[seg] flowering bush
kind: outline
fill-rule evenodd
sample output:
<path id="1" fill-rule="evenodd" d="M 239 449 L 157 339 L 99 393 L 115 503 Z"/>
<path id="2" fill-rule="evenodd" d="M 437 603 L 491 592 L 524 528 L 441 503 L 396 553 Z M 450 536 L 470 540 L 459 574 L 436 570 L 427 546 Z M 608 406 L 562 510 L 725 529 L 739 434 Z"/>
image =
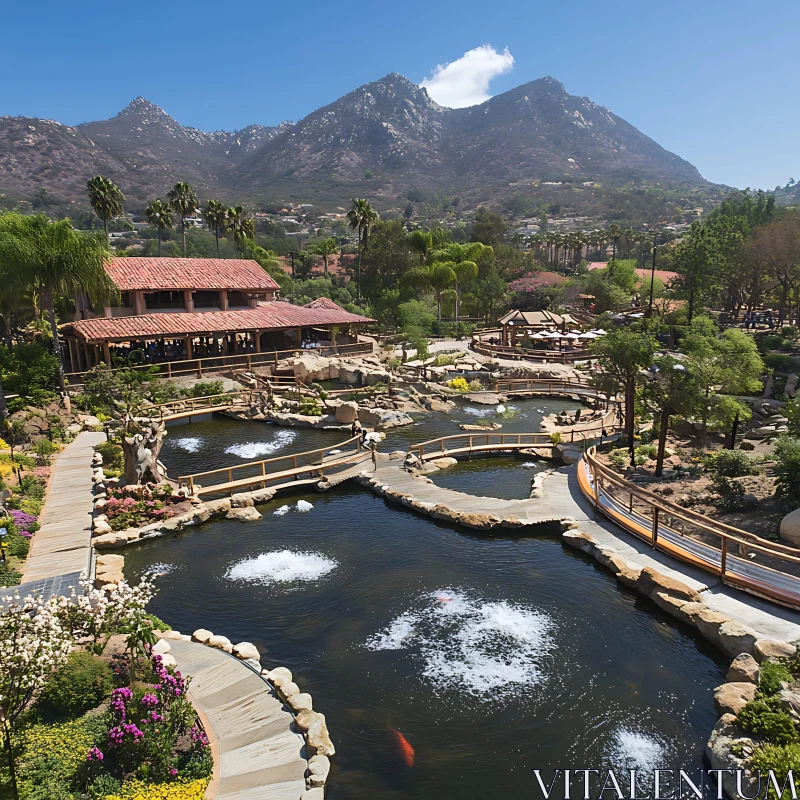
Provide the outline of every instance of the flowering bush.
<path id="1" fill-rule="evenodd" d="M 104 768 L 113 774 L 122 775 L 133 773 L 159 781 L 173 780 L 181 776 L 183 767 L 188 767 L 191 778 L 206 777 L 210 772 L 210 766 L 206 769 L 198 769 L 198 764 L 210 764 L 207 736 L 194 722 L 194 710 L 186 698 L 188 682 L 179 672 L 172 672 L 163 666 L 161 656 L 153 654 L 151 661 L 154 684 L 134 690 L 124 687 L 114 690 L 111 697 L 108 729 L 104 745 L 87 752 L 87 760 L 95 762 L 103 761 Z M 178 752 L 177 745 L 180 737 L 188 737 L 188 747 Z"/>
<path id="2" fill-rule="evenodd" d="M 208 777 L 184 783 L 180 782 L 157 785 L 149 784 L 139 781 L 133 781 L 125 784 L 122 788 L 120 794 L 106 795 L 105 800 L 204 800 L 206 788 L 208 784 Z"/>
<path id="3" fill-rule="evenodd" d="M 449 381 L 449 387 L 457 391 L 464 392 L 468 391 L 469 387 L 468 383 L 464 377 L 458 377 Z"/>
<path id="4" fill-rule="evenodd" d="M 142 493 L 140 497 L 129 496 L 125 489 L 120 488 L 107 490 L 108 499 L 104 511 L 113 530 L 121 530 L 132 527 L 140 527 L 149 523 L 174 516 L 176 512 L 171 506 L 177 502 L 181 502 L 183 498 L 173 498 L 171 487 L 154 486 L 141 487 L 138 491 Z"/>

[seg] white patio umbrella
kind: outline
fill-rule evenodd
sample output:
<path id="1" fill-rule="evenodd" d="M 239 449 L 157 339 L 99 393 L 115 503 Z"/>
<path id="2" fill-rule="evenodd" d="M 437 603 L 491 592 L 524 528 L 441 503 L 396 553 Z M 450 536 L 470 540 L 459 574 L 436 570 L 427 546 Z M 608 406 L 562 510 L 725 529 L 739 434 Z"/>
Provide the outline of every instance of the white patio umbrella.
<path id="1" fill-rule="evenodd" d="M 557 331 L 551 331 L 544 334 L 543 338 L 554 339 L 562 339 L 562 334 Z"/>
<path id="2" fill-rule="evenodd" d="M 575 333 L 570 332 L 561 336 L 562 339 L 571 340 L 576 340 L 580 338 L 580 335 Z"/>
<path id="3" fill-rule="evenodd" d="M 546 338 L 548 338 L 546 333 L 543 331 L 539 331 L 534 334 L 530 338 L 534 339 L 538 339 L 540 340 Z"/>
<path id="4" fill-rule="evenodd" d="M 594 339 L 599 338 L 599 334 L 590 331 L 582 334 L 578 337 L 581 339 Z"/>
<path id="5" fill-rule="evenodd" d="M 602 329 L 594 329 L 590 332 L 600 335 L 605 335 L 606 331 Z"/>

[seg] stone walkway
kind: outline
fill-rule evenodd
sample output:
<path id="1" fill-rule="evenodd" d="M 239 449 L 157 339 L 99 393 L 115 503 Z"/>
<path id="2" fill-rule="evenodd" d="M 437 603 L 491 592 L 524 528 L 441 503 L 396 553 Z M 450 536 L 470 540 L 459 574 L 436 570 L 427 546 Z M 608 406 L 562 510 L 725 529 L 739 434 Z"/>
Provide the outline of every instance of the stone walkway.
<path id="1" fill-rule="evenodd" d="M 81 572 L 89 570 L 91 559 L 91 517 L 93 508 L 91 463 L 94 446 L 105 440 L 105 434 L 101 432 L 82 432 L 54 460 L 48 491 L 39 521 L 41 526 L 33 538 L 29 554 L 24 566 L 23 585 L 19 587 L 21 593 L 35 589 L 47 593 L 68 591 L 68 585 L 74 585 Z"/>
<path id="2" fill-rule="evenodd" d="M 565 527 L 575 527 L 592 535 L 602 544 L 616 548 L 626 560 L 639 567 L 649 566 L 668 576 L 684 582 L 699 592 L 708 606 L 755 630 L 761 637 L 800 643 L 800 617 L 798 613 L 721 584 L 715 576 L 672 558 L 625 531 L 595 512 L 580 490 L 575 466 L 564 467 L 547 475 L 544 479 L 542 497 L 519 500 L 479 497 L 440 487 L 414 478 L 402 468 L 402 462 L 379 462 L 378 471 L 362 472 L 362 481 L 377 484 L 374 488 L 386 497 L 423 512 L 433 511 L 432 516 L 470 526 L 470 520 L 480 523 L 486 515 L 496 518 L 495 528 L 518 528 L 522 525 L 560 523 Z M 446 516 L 435 510 L 438 505 L 452 512 Z"/>
<path id="3" fill-rule="evenodd" d="M 294 716 L 275 695 L 268 683 L 242 661 L 222 651 L 198 643 L 170 639 L 170 653 L 176 660 L 178 668 L 184 676 L 191 676 L 190 691 L 194 706 L 205 715 L 213 733 L 212 749 L 218 767 L 219 783 L 215 793 L 213 785 L 207 796 L 232 800 L 299 800 L 306 792 L 305 772 L 308 766 L 303 735 L 292 730 Z"/>

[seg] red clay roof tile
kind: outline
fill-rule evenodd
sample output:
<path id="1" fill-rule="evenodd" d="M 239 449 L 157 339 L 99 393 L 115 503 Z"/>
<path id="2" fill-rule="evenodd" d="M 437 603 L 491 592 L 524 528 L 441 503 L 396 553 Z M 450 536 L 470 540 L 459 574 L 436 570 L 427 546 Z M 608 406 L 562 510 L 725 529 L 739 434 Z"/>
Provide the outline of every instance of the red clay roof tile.
<path id="1" fill-rule="evenodd" d="M 142 290 L 211 290 L 224 289 L 252 291 L 259 290 L 278 290 L 278 284 L 256 261 L 243 259 L 126 257 L 113 259 L 106 266 L 107 272 L 121 291 Z"/>
<path id="2" fill-rule="evenodd" d="M 350 313 L 340 308 L 312 308 L 294 305 L 284 301 L 261 303 L 256 308 L 223 312 L 159 313 L 136 316 L 82 320 L 71 323 L 64 327 L 84 339 L 92 341 L 117 339 L 121 340 L 168 335 L 184 335 L 234 331 L 282 329 L 320 325 L 344 325 L 373 322 L 374 320 Z"/>

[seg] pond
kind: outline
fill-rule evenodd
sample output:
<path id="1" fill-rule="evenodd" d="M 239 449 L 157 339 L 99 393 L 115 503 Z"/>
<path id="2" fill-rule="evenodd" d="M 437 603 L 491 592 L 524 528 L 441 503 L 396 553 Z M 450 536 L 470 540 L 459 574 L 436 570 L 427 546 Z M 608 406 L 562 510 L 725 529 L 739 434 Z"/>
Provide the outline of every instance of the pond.
<path id="1" fill-rule="evenodd" d="M 252 641 L 263 651 L 263 664 L 289 666 L 302 690 L 312 693 L 316 709 L 325 713 L 337 749 L 326 798 L 477 800 L 491 796 L 539 796 L 531 768 L 700 768 L 705 741 L 716 720 L 710 690 L 723 681 L 727 664 L 712 648 L 654 606 L 619 586 L 613 577 L 545 532 L 518 538 L 490 538 L 449 527 L 390 505 L 361 488 L 344 486 L 330 493 L 289 494 L 261 508 L 264 519 L 255 523 L 220 521 L 127 550 L 125 571 L 131 580 L 147 573 L 161 573 L 151 610 L 185 633 L 204 626 L 235 641 Z M 230 456 L 210 452 L 256 440 L 254 424 L 216 421 L 190 427 L 214 444 L 193 453 L 179 447 L 165 452 L 168 467 L 182 459 L 182 470 L 230 463 Z M 515 469 L 529 482 L 532 473 L 518 462 L 499 468 L 486 458 L 466 465 L 478 478 L 483 467 L 485 492 L 497 494 Z M 279 453 L 312 446 L 335 433 L 302 430 Z M 393 730 L 402 732 L 415 751 L 413 767 L 403 762 Z M 436 427 L 458 427 L 431 414 L 425 437 Z"/>

